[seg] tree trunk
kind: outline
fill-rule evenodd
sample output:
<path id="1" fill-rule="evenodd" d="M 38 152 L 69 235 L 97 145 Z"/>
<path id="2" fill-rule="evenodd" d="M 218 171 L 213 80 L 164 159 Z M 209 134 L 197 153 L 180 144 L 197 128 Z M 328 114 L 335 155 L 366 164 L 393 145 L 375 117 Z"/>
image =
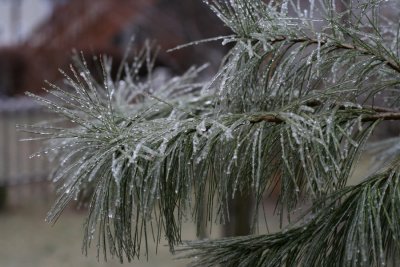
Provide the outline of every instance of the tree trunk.
<path id="1" fill-rule="evenodd" d="M 224 237 L 233 236 L 240 236 L 249 235 L 251 232 L 252 217 L 254 206 L 254 198 L 251 194 L 243 195 L 237 194 L 235 198 L 229 201 L 229 210 L 230 220 L 223 228 L 222 233 Z"/>
<path id="2" fill-rule="evenodd" d="M 0 211 L 1 211 L 5 208 L 6 204 L 7 196 L 7 190 L 5 186 L 0 186 Z"/>

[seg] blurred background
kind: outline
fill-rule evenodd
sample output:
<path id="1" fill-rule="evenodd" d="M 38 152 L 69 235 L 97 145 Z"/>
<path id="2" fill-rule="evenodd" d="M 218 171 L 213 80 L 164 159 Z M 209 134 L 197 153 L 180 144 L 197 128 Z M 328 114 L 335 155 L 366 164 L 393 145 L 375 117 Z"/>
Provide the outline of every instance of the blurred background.
<path id="1" fill-rule="evenodd" d="M 205 38 L 226 34 L 227 30 L 201 0 L 16 0 L 0 0 L 0 267 L 41 266 L 121 266 L 118 262 L 112 260 L 106 263 L 97 262 L 95 248 L 87 258 L 81 254 L 83 227 L 86 211 L 69 208 L 53 228 L 43 220 L 55 199 L 55 191 L 48 178 L 52 165 L 44 157 L 29 157 L 40 150 L 40 143 L 31 141 L 25 142 L 20 140 L 30 136 L 16 130 L 16 124 L 31 124 L 49 119 L 53 117 L 28 97 L 24 97 L 25 90 L 44 95 L 45 80 L 58 84 L 63 82 L 58 68 L 66 70 L 71 62 L 72 50 L 82 51 L 86 58 L 102 55 L 111 55 L 115 67 L 120 62 L 132 36 L 135 38 L 134 46 L 140 47 L 147 39 L 154 40 L 162 48 L 156 63 L 156 72 L 170 76 L 181 73 L 192 65 L 201 65 L 207 62 L 211 63 L 204 75 L 211 75 L 218 66 L 225 49 L 218 43 L 209 43 L 190 47 L 171 53 L 164 52 L 178 45 Z M 184 262 L 174 260 L 167 247 L 160 245 L 159 252 L 151 254 L 148 262 L 144 259 L 126 266 L 184 266 Z M 194 239 L 194 227 L 189 223 L 184 237 L 188 239 Z"/>
<path id="2" fill-rule="evenodd" d="M 156 63 L 156 72 L 160 75 L 172 76 L 181 73 L 193 65 L 201 65 L 208 62 L 211 66 L 203 72 L 205 77 L 211 76 L 219 66 L 221 59 L 228 49 L 219 42 L 212 42 L 189 47 L 169 53 L 164 51 L 182 44 L 206 38 L 229 34 L 229 32 L 201 0 L 0 0 L 0 267 L 38 266 L 42 267 L 59 266 L 121 266 L 120 263 L 112 260 L 106 263 L 97 261 L 95 249 L 86 257 L 80 253 L 83 235 L 83 225 L 87 211 L 68 208 L 54 228 L 43 221 L 55 198 L 54 187 L 47 181 L 51 168 L 51 163 L 42 157 L 29 157 L 40 149 L 40 143 L 32 141 L 26 142 L 20 140 L 30 136 L 15 129 L 17 124 L 30 124 L 54 118 L 52 114 L 48 113 L 28 97 L 24 97 L 25 90 L 44 95 L 45 79 L 59 85 L 63 82 L 58 68 L 68 69 L 73 51 L 82 51 L 86 58 L 107 54 L 113 57 L 114 67 L 120 62 L 132 36 L 136 37 L 134 46 L 140 47 L 146 39 L 155 40 L 162 48 Z M 225 226 L 221 231 L 223 235 L 247 234 L 251 199 L 240 199 L 231 205 L 234 215 L 232 224 Z M 140 262 L 128 263 L 123 266 L 185 266 L 185 261 L 174 259 L 167 247 L 161 244 L 157 254 L 153 251 L 147 262 L 144 257 Z M 183 238 L 193 240 L 195 230 L 192 224 L 188 223 L 184 229 Z M 399 133 L 388 125 L 380 137 Z M 269 201 L 266 206 L 272 212 L 275 203 Z M 362 177 L 362 167 L 356 176 Z M 271 220 L 270 229 L 276 228 Z M 308 0 L 301 1 L 308 4 Z"/>

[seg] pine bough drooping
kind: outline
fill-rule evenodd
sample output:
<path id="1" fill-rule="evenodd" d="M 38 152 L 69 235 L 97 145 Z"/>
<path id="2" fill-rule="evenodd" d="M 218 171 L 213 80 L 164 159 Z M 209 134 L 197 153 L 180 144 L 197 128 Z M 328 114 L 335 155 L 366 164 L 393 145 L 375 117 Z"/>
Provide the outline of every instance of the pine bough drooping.
<path id="1" fill-rule="evenodd" d="M 62 120 L 50 123 L 27 127 L 28 131 L 40 134 L 39 139 L 48 139 L 49 147 L 40 153 L 51 154 L 58 163 L 52 179 L 59 184 L 59 197 L 48 217 L 49 221 L 55 221 L 69 202 L 76 199 L 89 205 L 84 241 L 84 251 L 94 242 L 102 253 L 130 261 L 141 254 L 141 249 L 147 251 L 150 239 L 158 244 L 165 236 L 172 250 L 181 243 L 182 222 L 192 219 L 201 228 L 204 220 L 223 222 L 229 221 L 228 201 L 239 194 L 253 194 L 256 200 L 254 223 L 264 195 L 277 190 L 279 194 L 278 207 L 281 215 L 290 214 L 300 205 L 311 203 L 310 211 L 278 233 L 207 241 L 190 242 L 181 249 L 195 259 L 193 266 L 369 266 L 395 265 L 399 261 L 400 209 L 399 188 L 400 160 L 399 136 L 374 145 L 378 160 L 365 181 L 355 186 L 346 186 L 360 152 L 365 149 L 370 134 L 384 120 L 400 120 L 399 1 L 372 0 L 310 0 L 306 8 L 302 1 L 220 0 L 206 3 L 232 31 L 232 35 L 214 38 L 233 45 L 216 75 L 206 83 L 196 83 L 196 77 L 203 67 L 190 69 L 181 76 L 157 83 L 152 73 L 154 58 L 151 54 L 154 49 L 148 44 L 130 60 L 124 60 L 115 78 L 111 74 L 111 62 L 106 57 L 101 60 L 103 78 L 101 82 L 90 72 L 83 56 L 77 56 L 69 74 L 65 74 L 66 87 L 50 86 L 49 97 L 32 96 L 71 123 L 68 128 Z M 148 78 L 138 76 L 141 69 L 147 69 Z"/>

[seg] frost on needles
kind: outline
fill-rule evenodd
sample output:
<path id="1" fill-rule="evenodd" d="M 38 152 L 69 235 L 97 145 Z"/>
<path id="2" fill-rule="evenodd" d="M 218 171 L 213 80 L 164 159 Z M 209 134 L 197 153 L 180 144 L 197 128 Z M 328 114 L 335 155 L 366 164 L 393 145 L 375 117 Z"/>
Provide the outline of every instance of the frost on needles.
<path id="1" fill-rule="evenodd" d="M 172 252 L 178 244 L 181 254 L 194 259 L 192 266 L 398 266 L 400 259 L 400 136 L 373 145 L 377 161 L 362 184 L 347 186 L 348 179 L 373 130 L 386 121 L 400 120 L 400 22 L 400 1 L 393 0 L 310 0 L 306 7 L 298 0 L 263 1 L 259 0 L 206 1 L 224 24 L 232 30 L 232 35 L 214 38 L 232 46 L 215 76 L 205 83 L 196 83 L 196 77 L 203 67 L 190 69 L 180 77 L 174 77 L 155 88 L 152 72 L 154 63 L 153 48 L 149 43 L 129 61 L 123 61 L 116 78 L 111 77 L 111 60 L 102 58 L 103 81 L 99 82 L 88 69 L 83 56 L 76 56 L 75 64 L 66 75 L 65 88 L 49 84 L 49 97 L 32 96 L 73 125 L 65 128 L 58 121 L 24 128 L 39 135 L 38 139 L 48 139 L 48 147 L 40 153 L 51 154 L 58 163 L 52 177 L 59 186 L 59 197 L 47 219 L 54 223 L 70 201 L 76 199 L 89 205 L 83 250 L 95 243 L 100 254 L 129 261 L 148 251 L 148 242 L 158 243 L 165 237 Z M 253 194 L 256 200 L 254 219 L 255 224 L 264 195 L 276 189 L 280 192 L 277 207 L 281 215 L 289 214 L 305 203 L 311 203 L 311 208 L 299 219 L 282 226 L 282 231 L 208 241 L 181 242 L 182 221 L 193 220 L 200 228 L 204 219 L 223 223 L 229 221 L 228 202 L 237 195 Z M 148 78 L 138 77 L 140 68 L 148 69 Z"/>

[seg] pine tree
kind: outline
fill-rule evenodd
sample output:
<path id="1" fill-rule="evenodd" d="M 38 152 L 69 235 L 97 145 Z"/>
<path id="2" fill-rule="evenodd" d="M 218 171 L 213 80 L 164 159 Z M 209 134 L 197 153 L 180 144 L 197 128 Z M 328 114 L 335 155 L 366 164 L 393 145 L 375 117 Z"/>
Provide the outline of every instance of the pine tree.
<path id="1" fill-rule="evenodd" d="M 193 266 L 398 266 L 400 261 L 400 136 L 369 145 L 370 134 L 386 121 L 400 120 L 400 22 L 400 2 L 395 0 L 310 0 L 307 8 L 299 0 L 287 0 L 264 2 L 260 0 L 215 0 L 206 3 L 232 31 L 232 35 L 212 39 L 232 46 L 216 75 L 205 83 L 196 82 L 196 77 L 204 67 L 192 68 L 182 75 L 163 82 L 156 88 L 152 72 L 154 61 L 154 47 L 148 44 L 133 57 L 133 61 L 125 60 L 114 78 L 111 74 L 111 61 L 107 57 L 101 60 L 103 79 L 100 83 L 89 70 L 83 56 L 77 56 L 69 74 L 65 74 L 67 87 L 50 86 L 51 99 L 33 95 L 39 101 L 75 125 L 65 128 L 60 121 L 29 127 L 30 131 L 41 134 L 40 139 L 49 139 L 49 147 L 41 152 L 52 156 L 58 163 L 52 179 L 59 184 L 59 197 L 48 217 L 49 222 L 55 222 L 69 202 L 74 199 L 90 203 L 84 239 L 84 252 L 93 241 L 106 259 L 107 254 L 130 261 L 147 249 L 149 239 L 158 243 L 164 236 L 173 252 L 177 245 L 181 255 L 193 258 Z M 290 222 L 277 233 L 257 233 L 247 236 L 187 242 L 182 245 L 181 230 L 183 220 L 193 219 L 199 230 L 204 221 L 223 222 L 229 221 L 228 202 L 239 195 L 254 195 L 254 226 L 255 230 L 264 196 L 273 191 L 280 193 L 277 208 L 282 220 L 287 217 Z M 375 152 L 375 162 L 362 182 L 351 187 L 348 182 L 361 153 L 370 148 Z M 309 208 L 302 216 L 293 216 L 295 209 L 308 204 Z M 148 78 L 140 77 L 138 71 L 144 68 L 148 71 Z"/>

